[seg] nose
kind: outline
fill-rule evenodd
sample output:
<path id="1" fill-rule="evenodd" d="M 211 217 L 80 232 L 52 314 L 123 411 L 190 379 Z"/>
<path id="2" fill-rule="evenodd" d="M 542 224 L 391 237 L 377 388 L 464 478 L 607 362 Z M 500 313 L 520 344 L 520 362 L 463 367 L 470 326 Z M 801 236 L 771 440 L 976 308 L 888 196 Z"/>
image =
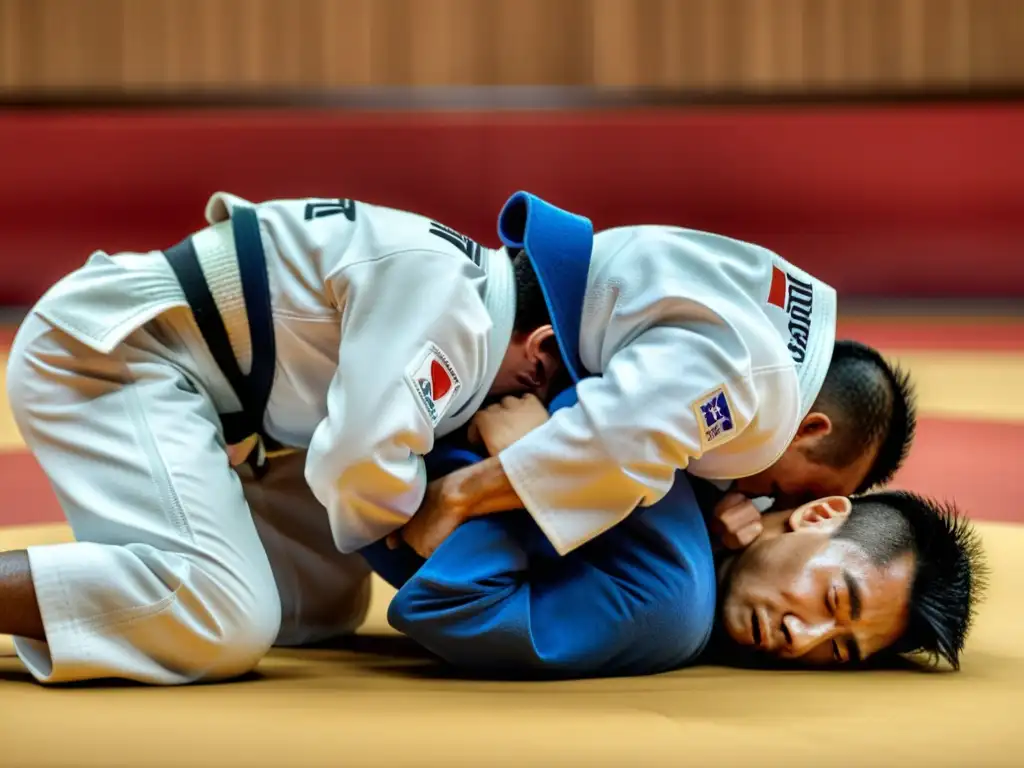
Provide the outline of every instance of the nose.
<path id="1" fill-rule="evenodd" d="M 835 633 L 836 629 L 835 623 L 832 619 L 815 622 L 806 622 L 793 614 L 788 614 L 782 618 L 782 632 L 785 642 L 783 648 L 787 655 L 797 658 L 806 654 L 823 643 L 829 641 Z"/>

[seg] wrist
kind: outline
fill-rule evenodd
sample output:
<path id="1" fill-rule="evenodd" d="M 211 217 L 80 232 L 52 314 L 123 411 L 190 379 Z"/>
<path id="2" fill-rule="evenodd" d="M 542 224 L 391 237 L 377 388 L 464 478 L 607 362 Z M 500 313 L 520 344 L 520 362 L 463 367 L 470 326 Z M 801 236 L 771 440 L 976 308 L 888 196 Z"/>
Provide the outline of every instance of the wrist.
<path id="1" fill-rule="evenodd" d="M 450 508 L 452 514 L 461 520 L 466 520 L 474 517 L 521 508 L 522 504 L 497 457 L 491 457 L 481 462 L 456 471 L 445 478 L 445 502 Z"/>

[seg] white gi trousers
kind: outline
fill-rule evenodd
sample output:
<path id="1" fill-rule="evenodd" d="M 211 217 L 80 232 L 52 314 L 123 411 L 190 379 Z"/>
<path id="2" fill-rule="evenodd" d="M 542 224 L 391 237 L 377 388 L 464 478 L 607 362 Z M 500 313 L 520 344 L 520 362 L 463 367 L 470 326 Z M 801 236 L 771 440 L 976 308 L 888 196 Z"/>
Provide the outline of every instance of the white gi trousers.
<path id="1" fill-rule="evenodd" d="M 326 513 L 304 483 L 302 451 L 272 460 L 269 473 L 259 482 L 230 466 L 214 402 L 230 401 L 230 389 L 210 358 L 186 308 L 174 309 L 137 329 L 107 355 L 93 349 L 31 313 L 16 336 L 8 368 L 8 394 L 21 433 L 48 476 L 76 538 L 76 543 L 34 547 L 27 551 L 48 642 L 16 638 L 17 654 L 39 682 L 60 682 L 115 677 L 156 684 L 176 684 L 233 677 L 251 670 L 273 644 L 298 645 L 350 632 L 363 621 L 369 602 L 369 568 L 358 555 L 342 555 L 335 549 Z"/>

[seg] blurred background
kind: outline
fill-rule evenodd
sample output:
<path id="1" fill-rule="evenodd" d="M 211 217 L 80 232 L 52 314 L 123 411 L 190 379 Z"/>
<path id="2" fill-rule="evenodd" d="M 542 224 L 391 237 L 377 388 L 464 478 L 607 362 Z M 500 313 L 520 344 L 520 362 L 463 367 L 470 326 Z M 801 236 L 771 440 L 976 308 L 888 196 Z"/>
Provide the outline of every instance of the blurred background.
<path id="1" fill-rule="evenodd" d="M 495 215 L 508 194 L 523 187 L 591 217 L 599 228 L 628 223 L 668 223 L 717 231 L 767 245 L 836 286 L 845 299 L 999 300 L 1011 309 L 1024 293 L 1024 101 L 1024 4 L 1019 0 L 0 0 L 0 305 L 27 306 L 55 279 L 83 262 L 91 250 L 164 248 L 200 226 L 207 195 L 222 189 L 253 199 L 293 196 L 349 197 L 420 211 L 493 245 Z"/>
<path id="2" fill-rule="evenodd" d="M 95 765 L 119 765 L 147 737 L 159 738 L 161 754 L 134 763 L 205 764 L 217 753 L 269 765 L 290 749 L 334 765 L 340 733 L 348 754 L 376 751 L 397 764 L 459 763 L 458 754 L 480 755 L 477 765 L 548 765 L 578 749 L 587 765 L 673 765 L 683 753 L 695 764 L 821 765 L 824 753 L 832 765 L 1020 765 L 1024 568 L 1024 506 L 1017 503 L 1024 443 L 1024 0 L 0 0 L 0 309 L 0 406 L 0 547 L 66 540 L 71 535 L 49 483 L 20 439 L 4 395 L 5 356 L 19 312 L 94 251 L 164 249 L 202 226 L 206 198 L 221 189 L 255 200 L 297 196 L 347 197 L 418 211 L 494 246 L 496 215 L 509 193 L 524 188 L 592 218 L 598 228 L 637 223 L 676 224 L 762 243 L 840 290 L 840 336 L 872 343 L 912 371 L 919 393 L 917 443 L 894 485 L 955 502 L 982 525 L 993 568 L 992 586 L 962 674 L 880 677 L 758 676 L 703 669 L 653 681 L 592 681 L 560 687 L 435 680 L 403 684 L 395 659 L 316 650 L 317 672 L 288 651 L 271 658 L 264 683 L 163 700 L 157 719 L 125 688 L 83 714 L 79 700 L 5 686 L 3 755 L 15 766 L 88 763 L 82 743 L 96 744 Z M 422 725 L 426 741 L 376 725 L 380 713 Z M 368 632 L 384 632 L 388 591 L 379 582 Z M 53 739 L 52 722 L 84 737 Z M 111 722 L 132 724 L 114 739 L 104 737 Z"/>

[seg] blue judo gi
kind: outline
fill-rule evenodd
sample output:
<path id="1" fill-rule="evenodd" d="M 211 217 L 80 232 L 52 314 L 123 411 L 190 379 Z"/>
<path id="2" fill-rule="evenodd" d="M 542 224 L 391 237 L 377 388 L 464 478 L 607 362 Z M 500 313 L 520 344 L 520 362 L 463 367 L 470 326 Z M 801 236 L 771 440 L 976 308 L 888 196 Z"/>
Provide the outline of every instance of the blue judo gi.
<path id="1" fill-rule="evenodd" d="M 458 528 L 426 562 L 405 546 L 391 552 L 382 541 L 361 551 L 377 572 L 399 590 L 387 611 L 390 624 L 453 665 L 486 674 L 521 676 L 579 677 L 652 674 L 693 662 L 710 640 L 715 615 L 716 578 L 711 546 L 704 519 L 687 476 L 680 471 L 670 492 L 658 504 L 636 510 L 625 521 L 561 558 L 526 511 L 507 512 L 470 520 Z M 498 234 L 510 252 L 525 251 L 539 280 L 565 367 L 574 383 L 589 375 L 579 357 L 579 337 L 593 237 L 592 223 L 523 191 L 509 198 L 499 217 Z M 441 441 L 425 459 L 428 474 L 434 479 L 482 458 Z M 575 403 L 575 389 L 568 389 L 552 405 L 552 411 Z"/>
<path id="2" fill-rule="evenodd" d="M 483 674 L 572 678 L 652 674 L 676 668 L 696 660 L 711 636 L 716 604 L 715 569 L 707 527 L 686 474 L 680 471 L 670 492 L 656 505 L 638 509 L 622 523 L 561 558 L 526 511 L 507 512 L 474 519 L 460 526 L 426 562 L 405 546 L 391 552 L 382 541 L 362 551 L 377 572 L 399 590 L 387 611 L 390 624 L 452 665 Z M 467 451 L 440 446 L 427 459 L 428 470 L 434 479 L 481 458 Z M 566 391 L 552 405 L 552 412 L 575 402 L 573 389 Z"/>

